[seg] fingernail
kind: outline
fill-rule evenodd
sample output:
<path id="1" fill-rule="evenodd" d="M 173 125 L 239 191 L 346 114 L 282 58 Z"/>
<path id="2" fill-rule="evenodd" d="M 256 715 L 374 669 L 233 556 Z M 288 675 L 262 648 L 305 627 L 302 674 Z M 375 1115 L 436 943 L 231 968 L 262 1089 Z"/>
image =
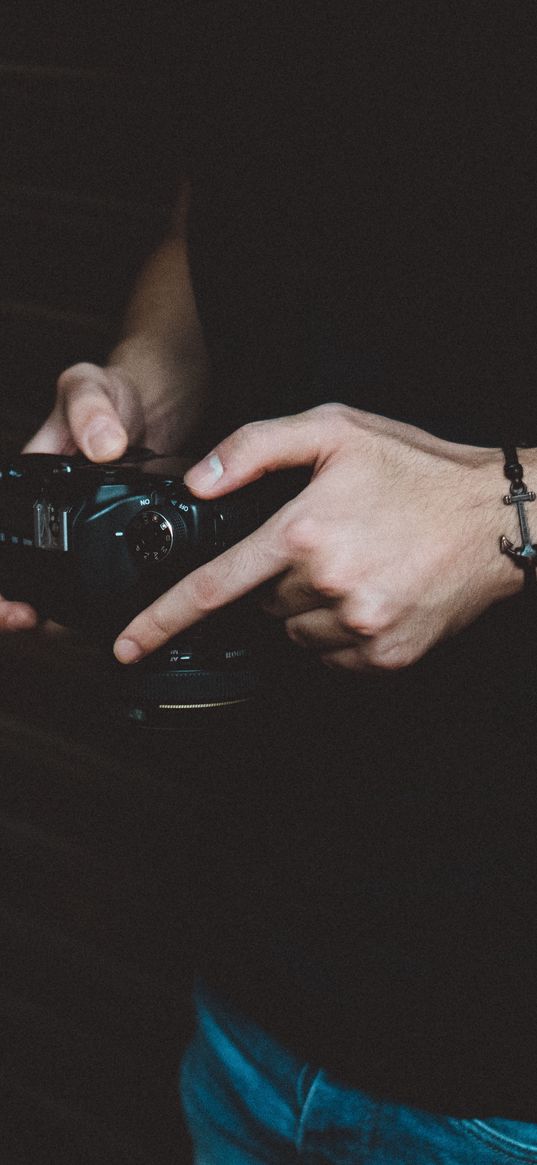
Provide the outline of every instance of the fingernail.
<path id="1" fill-rule="evenodd" d="M 224 470 L 221 460 L 217 454 L 212 454 L 207 457 L 190 469 L 185 477 L 185 481 L 188 487 L 193 487 L 197 490 L 201 490 L 210 489 L 223 476 Z"/>
<path id="2" fill-rule="evenodd" d="M 134 641 L 127 639 L 119 639 L 114 646 L 114 653 L 116 658 L 119 662 L 127 664 L 135 662 L 141 658 L 143 654 L 141 647 Z"/>
<path id="3" fill-rule="evenodd" d="M 125 441 L 125 431 L 105 417 L 94 420 L 85 433 L 86 444 L 91 456 L 96 459 L 103 459 L 121 451 Z"/>

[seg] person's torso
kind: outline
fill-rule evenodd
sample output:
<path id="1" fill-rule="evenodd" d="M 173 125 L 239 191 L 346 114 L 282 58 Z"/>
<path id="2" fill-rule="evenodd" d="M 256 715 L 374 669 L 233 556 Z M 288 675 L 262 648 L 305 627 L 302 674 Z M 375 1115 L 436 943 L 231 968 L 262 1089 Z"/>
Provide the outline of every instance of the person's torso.
<path id="1" fill-rule="evenodd" d="M 189 244 L 193 282 L 213 366 L 217 436 L 250 419 L 288 414 L 331 399 L 411 422 L 447 438 L 497 446 L 506 435 L 537 443 L 537 261 L 535 229 L 533 26 L 506 6 L 366 4 L 258 9 L 244 4 L 212 10 L 197 68 L 196 111 L 190 116 L 192 197 Z M 535 962 L 531 934 L 535 891 L 533 743 L 537 726 L 537 654 L 531 615 L 507 603 L 409 669 L 391 676 L 338 677 L 307 659 L 296 682 L 285 676 L 266 722 L 238 764 L 230 760 L 233 810 L 212 851 L 217 877 L 206 893 L 219 914 L 215 961 L 231 995 L 305 1047 L 324 1048 L 340 1072 L 356 1082 L 438 1107 L 464 1107 L 497 1096 L 507 1116 L 526 1071 L 531 1000 L 525 993 Z M 404 1055 L 414 1060 L 412 1080 Z"/>

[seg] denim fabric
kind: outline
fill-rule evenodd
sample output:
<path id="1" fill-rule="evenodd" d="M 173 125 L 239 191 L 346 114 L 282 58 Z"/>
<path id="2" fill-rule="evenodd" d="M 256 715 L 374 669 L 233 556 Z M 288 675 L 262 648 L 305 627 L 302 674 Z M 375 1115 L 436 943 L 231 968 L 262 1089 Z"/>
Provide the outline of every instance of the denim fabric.
<path id="1" fill-rule="evenodd" d="M 197 1031 L 184 1057 L 181 1072 L 181 1093 L 186 1120 L 193 1141 L 195 1165 L 284 1165 L 296 1162 L 320 1165 L 512 1165 L 518 1162 L 537 1163 L 537 1125 L 498 1118 L 455 1119 L 375 1099 L 358 1090 L 340 1084 L 319 1067 L 301 1063 L 253 1023 L 226 1008 L 218 998 L 201 986 L 196 993 Z"/>

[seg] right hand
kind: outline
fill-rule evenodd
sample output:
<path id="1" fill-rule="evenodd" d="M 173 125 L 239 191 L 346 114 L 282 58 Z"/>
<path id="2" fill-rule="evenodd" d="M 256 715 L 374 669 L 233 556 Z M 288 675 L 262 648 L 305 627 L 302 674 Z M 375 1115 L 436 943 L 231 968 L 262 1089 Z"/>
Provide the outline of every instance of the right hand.
<path id="1" fill-rule="evenodd" d="M 129 444 L 153 448 L 158 454 L 176 449 L 181 439 L 179 409 L 175 401 L 144 400 L 136 385 L 118 365 L 104 368 L 88 363 L 80 363 L 68 369 L 59 377 L 54 408 L 42 426 L 24 447 L 23 452 L 62 454 L 72 455 L 79 450 L 93 462 L 108 462 L 124 455 Z M 39 621 L 37 613 L 26 603 L 5 600 L 0 594 L 0 632 L 26 630 L 35 627 Z"/>

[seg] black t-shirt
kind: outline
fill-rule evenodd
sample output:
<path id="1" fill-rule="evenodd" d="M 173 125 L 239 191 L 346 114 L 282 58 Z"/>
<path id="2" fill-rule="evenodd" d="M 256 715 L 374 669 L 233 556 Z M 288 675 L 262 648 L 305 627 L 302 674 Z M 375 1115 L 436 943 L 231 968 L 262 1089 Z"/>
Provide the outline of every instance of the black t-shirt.
<path id="1" fill-rule="evenodd" d="M 190 68 L 185 139 L 192 190 L 189 243 L 193 283 L 213 365 L 215 436 L 250 418 L 285 415 L 330 399 L 412 422 L 448 439 L 498 446 L 506 435 L 537 445 L 537 286 L 535 149 L 537 124 L 533 86 L 534 21 L 519 7 L 396 4 L 377 2 L 348 5 L 201 5 L 186 38 Z M 221 780 L 203 785 L 197 892 L 201 897 L 200 970 L 229 998 L 299 1051 L 360 1087 L 436 1109 L 537 1119 L 537 1018 L 535 745 L 537 721 L 536 614 L 517 601 L 491 608 L 475 625 L 399 674 L 338 676 L 297 651 L 274 675 L 273 694 L 254 726 L 234 733 L 223 750 Z"/>

